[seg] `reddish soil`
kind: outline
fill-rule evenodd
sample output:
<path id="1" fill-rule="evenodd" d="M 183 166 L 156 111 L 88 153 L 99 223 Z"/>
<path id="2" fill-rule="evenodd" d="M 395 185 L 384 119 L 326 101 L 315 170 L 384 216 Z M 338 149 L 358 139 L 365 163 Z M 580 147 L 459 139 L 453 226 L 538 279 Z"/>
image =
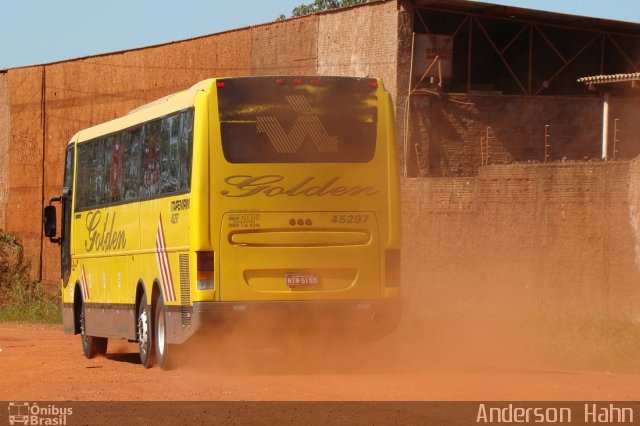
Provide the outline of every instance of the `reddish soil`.
<path id="1" fill-rule="evenodd" d="M 143 400 L 236 401 L 242 400 L 265 401 L 269 400 L 322 401 L 364 400 L 368 401 L 451 400 L 640 400 L 640 375 L 599 372 L 553 370 L 526 356 L 502 356 L 497 351 L 468 351 L 472 345 L 451 346 L 430 336 L 429 343 L 408 337 L 420 334 L 400 332 L 374 344 L 345 344 L 334 347 L 326 341 L 320 344 L 299 343 L 295 338 L 274 346 L 248 349 L 243 339 L 209 339 L 210 344 L 192 345 L 181 351 L 181 367 L 171 371 L 163 371 L 156 367 L 146 371 L 139 363 L 136 344 L 110 340 L 107 356 L 88 360 L 82 354 L 79 337 L 64 335 L 60 325 L 29 325 L 0 323 L 0 400 L 111 401 Z"/>

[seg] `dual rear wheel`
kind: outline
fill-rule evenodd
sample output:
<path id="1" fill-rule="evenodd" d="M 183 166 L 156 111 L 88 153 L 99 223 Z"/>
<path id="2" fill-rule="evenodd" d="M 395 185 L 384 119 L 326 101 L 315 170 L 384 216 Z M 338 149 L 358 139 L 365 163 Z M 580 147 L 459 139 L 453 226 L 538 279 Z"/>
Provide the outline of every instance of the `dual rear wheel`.
<path id="1" fill-rule="evenodd" d="M 146 295 L 143 294 L 138 308 L 137 333 L 140 350 L 140 358 L 141 362 L 145 368 L 150 368 L 153 364 L 155 359 L 161 369 L 166 370 L 171 368 L 170 359 L 170 346 L 167 340 L 167 311 L 161 294 L 156 298 L 155 309 L 154 313 L 146 301 Z"/>
<path id="2" fill-rule="evenodd" d="M 161 369 L 166 370 L 171 368 L 170 357 L 170 346 L 167 341 L 167 311 L 161 295 L 156 298 L 155 315 L 148 303 L 144 292 L 137 309 L 136 331 L 141 363 L 145 368 L 150 368 L 156 360 Z M 83 352 L 86 358 L 90 359 L 100 355 L 106 355 L 108 339 L 104 337 L 91 336 L 86 334 L 86 316 L 84 303 L 81 302 L 79 324 Z"/>

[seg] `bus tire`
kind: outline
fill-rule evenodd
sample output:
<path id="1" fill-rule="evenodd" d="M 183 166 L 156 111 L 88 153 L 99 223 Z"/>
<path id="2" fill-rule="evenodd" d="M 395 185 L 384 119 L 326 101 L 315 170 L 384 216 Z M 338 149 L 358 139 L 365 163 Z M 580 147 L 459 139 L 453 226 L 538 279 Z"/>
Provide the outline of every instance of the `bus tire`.
<path id="1" fill-rule="evenodd" d="M 98 355 L 105 356 L 107 349 L 108 339 L 103 337 L 90 336 L 86 334 L 86 316 L 84 303 L 81 303 L 80 314 L 80 330 L 83 353 L 87 359 L 91 359 Z"/>
<path id="2" fill-rule="evenodd" d="M 168 344 L 167 339 L 167 311 L 162 296 L 158 296 L 155 312 L 155 334 L 154 338 L 156 359 L 158 364 L 161 369 L 166 370 L 172 369 L 172 354 L 171 345 Z"/>
<path id="3" fill-rule="evenodd" d="M 138 306 L 137 315 L 137 335 L 140 351 L 140 361 L 145 368 L 150 368 L 153 363 L 153 346 L 152 313 L 150 307 L 147 302 L 145 293 L 143 293 Z"/>

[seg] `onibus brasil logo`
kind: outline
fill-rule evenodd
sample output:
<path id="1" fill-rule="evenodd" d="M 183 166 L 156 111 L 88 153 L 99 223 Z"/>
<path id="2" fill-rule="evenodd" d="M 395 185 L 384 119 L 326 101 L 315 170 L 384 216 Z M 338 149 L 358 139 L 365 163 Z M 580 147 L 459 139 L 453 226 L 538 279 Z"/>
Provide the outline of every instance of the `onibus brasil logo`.
<path id="1" fill-rule="evenodd" d="M 9 424 L 12 425 L 20 424 L 27 425 L 67 425 L 68 417 L 73 414 L 73 408 L 67 407 L 61 407 L 51 404 L 41 405 L 37 403 L 23 402 L 9 402 L 8 406 Z"/>

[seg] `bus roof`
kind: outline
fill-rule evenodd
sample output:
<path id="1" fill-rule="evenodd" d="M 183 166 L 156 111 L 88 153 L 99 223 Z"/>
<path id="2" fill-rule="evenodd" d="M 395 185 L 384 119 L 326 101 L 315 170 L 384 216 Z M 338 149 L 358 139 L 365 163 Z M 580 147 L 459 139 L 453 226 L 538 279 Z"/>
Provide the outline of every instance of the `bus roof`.
<path id="1" fill-rule="evenodd" d="M 199 91 L 209 91 L 214 83 L 215 79 L 208 79 L 199 82 L 188 89 L 177 92 L 138 107 L 132 110 L 126 115 L 114 119 L 79 131 L 71 139 L 69 143 L 81 142 L 129 128 L 146 121 L 152 120 L 172 113 L 193 106 L 195 94 Z"/>
<path id="2" fill-rule="evenodd" d="M 209 78 L 198 82 L 189 88 L 166 96 L 146 104 L 144 104 L 132 110 L 126 115 L 114 119 L 79 131 L 70 139 L 69 144 L 89 140 L 135 126 L 140 123 L 164 116 L 183 109 L 193 106 L 195 95 L 198 91 L 211 92 L 214 88 L 217 80 L 225 80 L 249 78 L 256 77 L 261 78 L 286 79 L 295 78 L 295 76 L 277 76 L 248 76 L 226 77 Z M 338 76 L 316 76 L 319 78 L 334 78 Z M 377 80 L 378 84 L 382 85 L 381 79 L 368 78 L 372 80 Z M 355 77 L 347 77 L 341 76 L 341 78 L 357 78 Z M 307 77 L 317 77 L 315 76 L 304 76 Z"/>

